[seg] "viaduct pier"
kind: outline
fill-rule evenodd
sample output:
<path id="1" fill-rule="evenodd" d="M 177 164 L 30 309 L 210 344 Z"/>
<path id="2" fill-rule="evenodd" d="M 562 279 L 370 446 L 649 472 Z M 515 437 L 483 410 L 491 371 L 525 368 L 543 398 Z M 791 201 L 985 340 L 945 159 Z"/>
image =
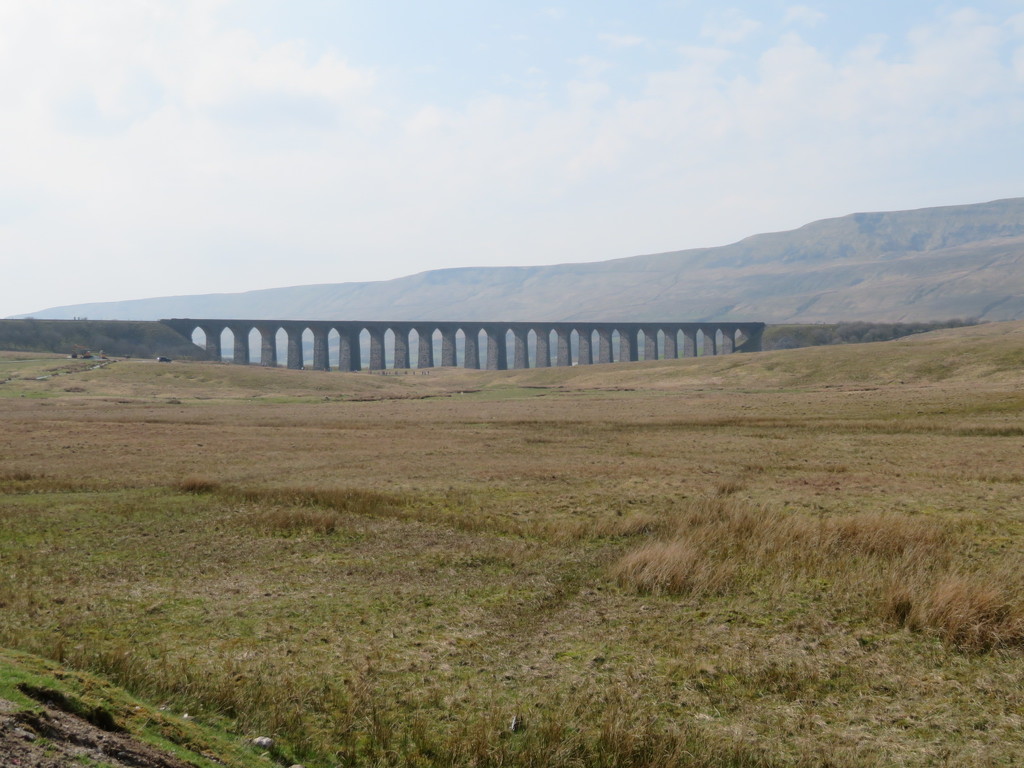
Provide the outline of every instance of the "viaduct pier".
<path id="1" fill-rule="evenodd" d="M 200 331 L 206 351 L 214 360 L 222 360 L 229 343 L 234 364 L 251 365 L 253 347 L 259 350 L 259 365 L 277 367 L 282 358 L 290 369 L 308 368 L 306 350 L 312 348 L 312 369 L 349 371 L 394 369 L 446 367 L 499 370 L 594 364 L 717 355 L 760 350 L 764 322 L 501 322 L 419 321 L 320 321 L 175 318 L 159 321 L 197 344 Z"/>

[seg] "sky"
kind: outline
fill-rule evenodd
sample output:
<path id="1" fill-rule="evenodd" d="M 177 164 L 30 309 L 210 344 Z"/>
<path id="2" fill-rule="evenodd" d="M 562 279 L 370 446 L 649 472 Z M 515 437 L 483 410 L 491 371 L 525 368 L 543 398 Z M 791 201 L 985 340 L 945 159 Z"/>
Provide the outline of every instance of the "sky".
<path id="1" fill-rule="evenodd" d="M 856 212 L 962 204 L 1024 195 L 1024 0 L 934 3 L 887 0 L 723 3 L 692 0 L 547 0 L 174 0 L 0 0 L 0 318 L 70 304 L 342 282 L 384 280 L 437 268 L 583 262 L 730 243 L 752 234 L 796 228 L 813 220 Z"/>

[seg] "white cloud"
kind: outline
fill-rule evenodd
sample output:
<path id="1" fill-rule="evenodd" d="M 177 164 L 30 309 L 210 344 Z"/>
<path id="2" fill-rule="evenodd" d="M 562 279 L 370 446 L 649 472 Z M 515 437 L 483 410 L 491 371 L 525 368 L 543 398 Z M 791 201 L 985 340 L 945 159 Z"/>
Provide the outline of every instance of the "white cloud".
<path id="1" fill-rule="evenodd" d="M 708 14 L 701 28 L 701 34 L 718 45 L 735 45 L 746 40 L 761 27 L 761 23 L 745 15 L 741 10 L 733 8 L 720 11 L 715 11 Z"/>
<path id="2" fill-rule="evenodd" d="M 355 92 L 370 87 L 373 82 L 372 74 L 349 66 L 330 52 L 313 59 L 300 42 L 288 41 L 266 47 L 244 34 L 235 33 L 219 37 L 214 45 L 203 46 L 202 51 L 190 64 L 183 94 L 190 106 L 203 108 L 236 100 L 239 94 L 275 93 L 320 101 L 327 105 L 340 106 Z"/>
<path id="3" fill-rule="evenodd" d="M 605 59 L 593 56 L 583 56 L 573 60 L 579 72 L 582 77 L 592 79 L 600 76 L 612 68 L 613 64 L 609 61 Z"/>
<path id="4" fill-rule="evenodd" d="M 896 38 L 865 37 L 848 51 L 828 51 L 793 32 L 740 53 L 731 46 L 756 29 L 756 22 L 727 13 L 707 45 L 679 44 L 675 65 L 644 74 L 639 94 L 616 89 L 610 62 L 593 55 L 574 60 L 571 76 L 524 97 L 485 92 L 464 103 L 399 102 L 370 67 L 351 65 L 342 53 L 292 40 L 269 40 L 219 24 L 213 5 L 109 2 L 98 15 L 74 2 L 0 5 L 0 71 L 20 74 L 0 79 L 0 143 L 0 263 L 20 280 L 0 283 L 0 315 L 84 301 L 390 277 L 444 265 L 592 260 L 721 242 L 856 209 L 968 202 L 976 189 L 982 197 L 1008 196 L 1024 170 L 1021 32 L 978 13 L 954 12 Z M 991 151 L 991 162 L 972 163 L 971 176 L 942 175 L 953 160 Z M 46 288 L 26 306 L 26 283 Z M 32 277 L 23 270 L 32 259 L 47 272 Z"/>
<path id="5" fill-rule="evenodd" d="M 602 33 L 597 38 L 613 48 L 629 48 L 643 45 L 647 42 L 645 38 L 634 35 L 620 35 L 608 33 Z"/>
<path id="6" fill-rule="evenodd" d="M 786 24 L 799 25 L 810 27 L 816 26 L 822 22 L 827 18 L 826 14 L 814 8 L 804 5 L 797 5 L 787 8 L 784 20 Z"/>
<path id="7" fill-rule="evenodd" d="M 1024 12 L 1010 17 L 1006 22 L 1005 26 L 1010 30 L 1012 34 L 1018 37 L 1024 36 Z"/>

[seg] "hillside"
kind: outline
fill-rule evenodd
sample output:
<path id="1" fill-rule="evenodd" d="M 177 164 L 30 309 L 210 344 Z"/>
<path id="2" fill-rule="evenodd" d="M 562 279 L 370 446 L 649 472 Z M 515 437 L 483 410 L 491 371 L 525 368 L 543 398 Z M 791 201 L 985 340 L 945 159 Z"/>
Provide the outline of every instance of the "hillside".
<path id="1" fill-rule="evenodd" d="M 980 204 L 883 213 L 863 213 L 818 221 L 792 231 L 757 235 L 727 246 L 631 257 L 603 262 L 530 267 L 438 269 L 390 281 L 299 286 L 234 294 L 211 294 L 68 306 L 41 310 L 35 316 L 140 319 L 175 317 L 221 317 L 321 319 L 413 319 L 599 320 L 708 319 L 759 320 L 769 322 L 891 321 L 934 320 L 963 316 L 995 321 L 1024 318 L 1024 197 Z"/>

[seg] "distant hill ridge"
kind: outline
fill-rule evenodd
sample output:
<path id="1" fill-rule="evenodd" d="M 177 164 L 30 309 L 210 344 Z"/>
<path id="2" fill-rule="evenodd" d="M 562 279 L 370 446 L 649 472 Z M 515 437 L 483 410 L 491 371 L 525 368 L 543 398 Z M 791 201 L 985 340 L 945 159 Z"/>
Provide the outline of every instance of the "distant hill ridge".
<path id="1" fill-rule="evenodd" d="M 924 321 L 958 317 L 997 320 L 1024 319 L 1024 197 L 977 204 L 851 215 L 813 222 L 796 230 L 756 235 L 730 245 L 622 258 L 608 261 L 528 267 L 478 267 L 435 270 L 388 281 L 299 286 L 231 294 L 206 294 L 55 307 L 32 314 L 39 318 L 152 319 L 175 317 L 336 320 L 359 319 L 415 320 L 420 319 L 569 321 L 574 320 L 758 320 L 774 323 L 854 321 Z"/>

